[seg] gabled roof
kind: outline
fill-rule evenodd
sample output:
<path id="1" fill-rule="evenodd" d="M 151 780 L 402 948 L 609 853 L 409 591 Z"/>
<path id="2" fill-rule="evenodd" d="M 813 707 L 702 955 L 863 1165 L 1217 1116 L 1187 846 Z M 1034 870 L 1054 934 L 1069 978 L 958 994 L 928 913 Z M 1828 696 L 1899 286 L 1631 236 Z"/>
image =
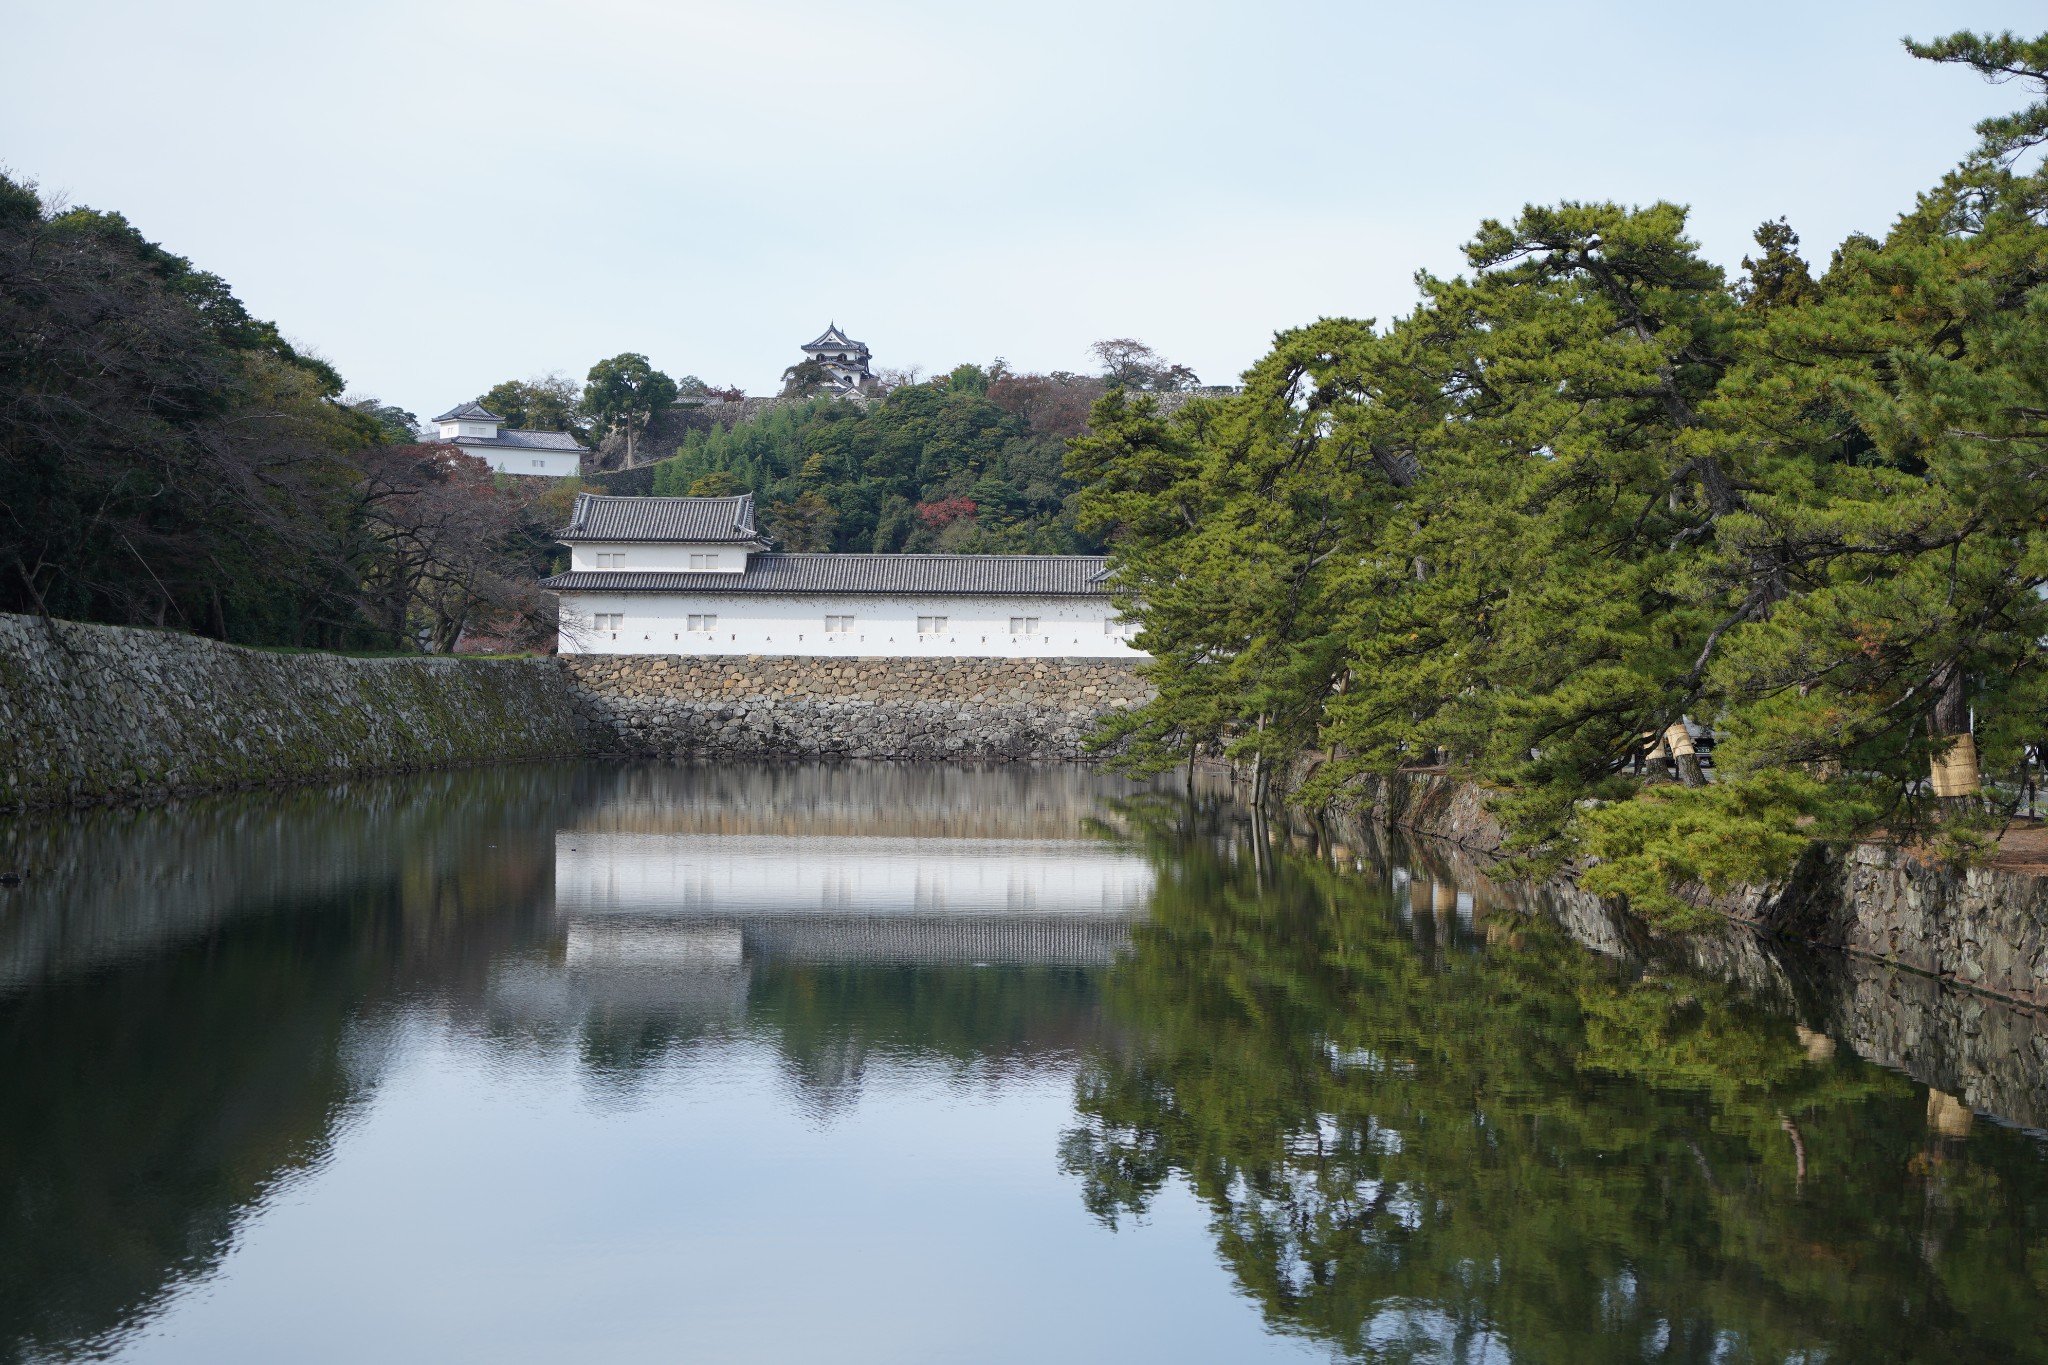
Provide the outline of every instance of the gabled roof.
<path id="1" fill-rule="evenodd" d="M 751 556 L 744 572 L 574 571 L 545 579 L 540 586 L 556 591 L 655 592 L 728 595 L 785 594 L 913 596 L 918 595 L 1047 597 L 1106 595 L 1106 559 L 1102 556 L 770 553 Z"/>
<path id="2" fill-rule="evenodd" d="M 752 493 L 726 497 L 643 497 L 578 494 L 570 523 L 557 537 L 566 541 L 587 540 L 711 542 L 766 542 L 755 527 Z"/>
<path id="3" fill-rule="evenodd" d="M 451 439 L 451 443 L 461 447 L 515 448 L 558 451 L 580 451 L 584 448 L 569 433 L 519 430 L 501 428 L 495 438 L 460 437 Z"/>
<path id="4" fill-rule="evenodd" d="M 491 412 L 479 403 L 472 401 L 458 406 L 431 420 L 438 422 L 464 420 L 502 423 L 504 418 Z"/>
<path id="5" fill-rule="evenodd" d="M 799 348 L 805 351 L 824 349 L 855 349 L 863 351 L 867 349 L 864 344 L 850 339 L 834 323 L 828 326 L 827 331 L 818 338 Z"/>

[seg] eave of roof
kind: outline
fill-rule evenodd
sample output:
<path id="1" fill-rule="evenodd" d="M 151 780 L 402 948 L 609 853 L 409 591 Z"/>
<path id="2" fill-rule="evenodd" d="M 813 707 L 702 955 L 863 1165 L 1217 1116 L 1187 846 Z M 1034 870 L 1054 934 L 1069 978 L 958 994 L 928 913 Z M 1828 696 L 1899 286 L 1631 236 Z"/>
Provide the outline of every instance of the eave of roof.
<path id="1" fill-rule="evenodd" d="M 558 592 L 674 593 L 696 595 L 784 595 L 1090 597 L 1107 595 L 1103 556 L 788 554 L 770 553 L 753 556 L 744 572 L 573 571 L 545 579 L 540 586 Z"/>
<path id="2" fill-rule="evenodd" d="M 756 544 L 765 549 L 768 542 L 754 526 L 752 494 L 713 498 L 612 496 L 580 493 L 575 502 L 570 524 L 556 538 L 565 541 Z"/>
<path id="3" fill-rule="evenodd" d="M 459 447 L 478 446 L 496 448 L 546 451 L 560 453 L 580 453 L 584 448 L 566 433 L 516 430 L 502 430 L 496 438 L 461 437 L 449 438 L 448 443 Z"/>
<path id="4" fill-rule="evenodd" d="M 850 348 L 866 351 L 865 345 L 848 337 L 837 329 L 835 324 L 818 338 L 800 347 L 801 350 Z"/>
<path id="5" fill-rule="evenodd" d="M 488 421 L 502 423 L 504 418 L 491 412 L 479 403 L 472 401 L 458 406 L 432 420 L 436 422 L 460 420 Z"/>

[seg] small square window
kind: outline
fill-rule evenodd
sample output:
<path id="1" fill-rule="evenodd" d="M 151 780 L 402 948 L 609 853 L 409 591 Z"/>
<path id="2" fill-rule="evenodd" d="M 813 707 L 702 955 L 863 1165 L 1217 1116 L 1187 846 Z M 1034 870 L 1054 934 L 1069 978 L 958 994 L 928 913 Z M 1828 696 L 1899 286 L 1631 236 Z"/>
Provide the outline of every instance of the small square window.
<path id="1" fill-rule="evenodd" d="M 715 553 L 690 553 L 689 558 L 689 568 L 693 570 L 717 570 L 719 556 Z"/>
<path id="2" fill-rule="evenodd" d="M 545 460 L 537 459 L 533 461 L 533 468 L 545 468 Z"/>
<path id="3" fill-rule="evenodd" d="M 714 614 L 689 614 L 686 621 L 686 628 L 689 632 L 698 633 L 714 631 L 717 627 L 718 617 Z"/>
<path id="4" fill-rule="evenodd" d="M 919 616 L 917 620 L 917 630 L 920 635 L 931 635 L 942 634 L 946 631 L 948 618 L 943 616 Z"/>
<path id="5" fill-rule="evenodd" d="M 593 618 L 597 629 L 615 631 L 623 628 L 623 613 L 596 613 Z"/>
<path id="6" fill-rule="evenodd" d="M 1010 630 L 1013 635 L 1035 635 L 1039 633 L 1039 618 L 1031 617 L 1012 617 L 1010 621 Z"/>
<path id="7" fill-rule="evenodd" d="M 595 556 L 597 567 L 601 569 L 624 567 L 625 552 L 605 552 L 599 551 Z"/>
<path id="8" fill-rule="evenodd" d="M 851 615 L 829 615 L 824 618 L 825 623 L 824 628 L 826 633 L 850 633 L 854 630 L 855 617 Z"/>

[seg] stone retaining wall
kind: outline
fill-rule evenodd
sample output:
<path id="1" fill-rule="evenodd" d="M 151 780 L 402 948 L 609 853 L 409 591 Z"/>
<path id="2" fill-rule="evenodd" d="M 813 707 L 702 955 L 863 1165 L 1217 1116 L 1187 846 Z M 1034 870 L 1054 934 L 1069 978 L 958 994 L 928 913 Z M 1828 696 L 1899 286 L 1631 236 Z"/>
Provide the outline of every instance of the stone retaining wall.
<path id="1" fill-rule="evenodd" d="M 1576 942 L 1637 972 L 1693 974 L 1734 982 L 1755 1001 L 1797 1020 L 1811 1057 L 1822 1058 L 1839 1041 L 1865 1059 L 1893 1068 L 2002 1122 L 2048 1131 L 2048 1013 L 1864 957 L 1766 936 L 1739 921 L 1684 935 L 1656 935 L 1613 902 L 1594 897 L 1563 880 L 1538 885 L 1494 881 L 1494 858 L 1433 837 L 1412 838 L 1371 818 L 1370 807 L 1329 816 L 1319 831 L 1295 815 L 1299 832 L 1323 838 L 1341 868 L 1364 852 L 1367 866 L 1405 868 L 1413 915 L 1426 916 L 1444 903 L 1446 889 L 1470 897 L 1471 913 L 1482 923 L 1502 909 L 1539 914 L 1557 923 Z"/>
<path id="2" fill-rule="evenodd" d="M 713 758 L 841 757 L 907 759 L 1051 760 L 1089 758 L 1083 742 L 1102 716 L 1147 700 L 1153 691 L 1128 662 L 1100 660 L 902 659 L 578 655 L 560 660 L 586 713 L 606 725 L 628 752 Z"/>
<path id="3" fill-rule="evenodd" d="M 583 754 L 608 737 L 579 714 L 561 669 L 552 659 L 492 660 L 441 657 L 369 658 L 253 650 L 174 632 L 74 623 L 0 614 L 0 809 L 133 798 L 252 784 L 332 779 L 355 774 Z"/>
<path id="4" fill-rule="evenodd" d="M 1708 901 L 1731 919 L 1771 934 L 1835 948 L 2032 1006 L 2048 1006 L 2048 877 L 1991 866 L 1948 868 L 1886 845 L 1862 844 L 1843 852 L 1815 845 L 1783 885 L 1743 888 Z M 1326 814 L 1441 837 L 1480 854 L 1498 854 L 1505 834 L 1485 806 L 1485 790 L 1437 771 L 1420 771 L 1361 782 L 1351 798 Z"/>
<path id="5" fill-rule="evenodd" d="M 1842 947 L 1849 951 L 2035 1006 L 2048 1006 L 2048 878 L 1995 866 L 1951 867 L 1890 846 L 1862 844 L 1843 851 L 1816 847 L 1800 865 L 1786 887 L 1747 897 L 1730 907 L 1731 913 L 1771 932 Z"/>

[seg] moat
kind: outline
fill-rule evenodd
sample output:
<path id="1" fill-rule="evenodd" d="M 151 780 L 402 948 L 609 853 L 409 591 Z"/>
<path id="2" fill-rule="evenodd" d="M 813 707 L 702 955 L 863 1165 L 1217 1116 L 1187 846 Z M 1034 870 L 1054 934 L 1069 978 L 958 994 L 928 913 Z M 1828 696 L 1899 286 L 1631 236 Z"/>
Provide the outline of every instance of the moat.
<path id="1" fill-rule="evenodd" d="M 1270 826 L 1216 791 L 1138 784 L 1086 767 L 582 765 L 501 767 L 0 821 L 0 866 L 26 873 L 0 900 L 0 1362 L 1403 1360 L 1459 1362 L 2048 1360 L 2048 1031 L 2036 1016 L 1868 964 L 1740 942 L 1660 954 L 1541 911 L 1438 848 Z"/>

